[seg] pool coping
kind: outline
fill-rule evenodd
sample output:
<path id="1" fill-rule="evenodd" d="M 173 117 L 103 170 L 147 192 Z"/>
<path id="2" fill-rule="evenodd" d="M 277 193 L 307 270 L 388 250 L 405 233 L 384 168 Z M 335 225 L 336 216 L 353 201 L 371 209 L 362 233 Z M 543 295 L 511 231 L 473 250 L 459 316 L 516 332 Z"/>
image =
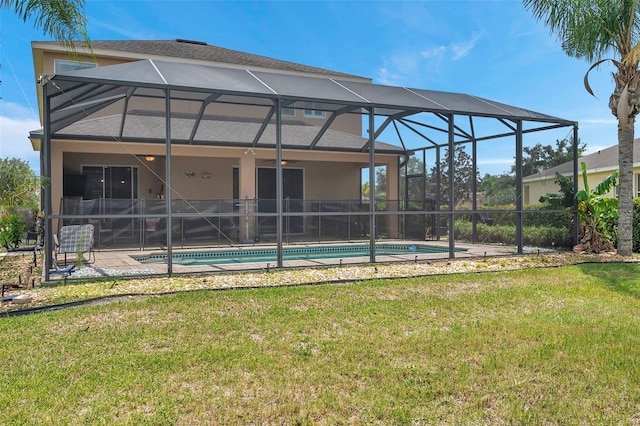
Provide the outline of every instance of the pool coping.
<path id="1" fill-rule="evenodd" d="M 126 271 L 137 270 L 147 270 L 159 275 L 167 274 L 166 264 L 141 263 L 134 259 L 148 255 L 166 252 L 161 246 L 145 250 L 118 251 L 96 251 L 96 261 L 89 266 L 98 269 L 106 269 Z M 261 270 L 276 267 L 275 262 L 249 262 L 242 263 L 211 265 L 172 265 L 173 272 L 178 274 L 193 273 L 237 272 Z M 472 258 L 511 255 L 516 253 L 514 246 L 491 244 L 456 243 L 456 248 L 466 249 L 466 252 L 455 252 L 455 258 Z M 287 268 L 328 267 L 333 266 L 370 263 L 368 256 L 343 258 L 341 264 L 339 258 L 334 258 L 284 261 L 283 267 Z M 417 253 L 376 256 L 376 263 L 407 262 L 423 262 L 431 260 L 437 260 L 450 259 L 448 251 L 441 253 Z M 378 244 L 406 244 L 435 245 L 448 248 L 448 241 L 390 241 L 379 241 Z M 213 247 L 182 247 L 173 252 L 228 250 L 231 246 Z M 275 244 L 248 244 L 234 247 L 251 248 L 275 248 Z M 362 242 L 353 243 L 341 242 L 322 243 L 321 246 L 353 244 L 362 244 Z M 307 243 L 303 244 L 289 244 L 284 247 L 297 246 L 316 246 L 320 244 Z"/>

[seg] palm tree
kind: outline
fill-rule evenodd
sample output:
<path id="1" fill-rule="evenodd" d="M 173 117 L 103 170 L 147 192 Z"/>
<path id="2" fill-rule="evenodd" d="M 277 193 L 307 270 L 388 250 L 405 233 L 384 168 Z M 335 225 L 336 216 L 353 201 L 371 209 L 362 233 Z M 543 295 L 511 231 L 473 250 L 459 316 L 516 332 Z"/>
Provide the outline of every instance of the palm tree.
<path id="1" fill-rule="evenodd" d="M 91 51 L 91 45 L 87 30 L 87 21 L 84 14 L 85 0 L 0 0 L 0 8 L 13 10 L 23 21 L 33 19 L 35 29 L 42 29 L 44 33 L 53 37 L 67 48 L 70 52 L 76 52 L 78 40 Z"/>
<path id="2" fill-rule="evenodd" d="M 594 96 L 588 82 L 588 72 L 606 61 L 611 61 L 615 68 L 613 75 L 615 86 L 609 101 L 611 112 L 618 120 L 619 193 L 618 200 L 618 254 L 628 256 L 632 254 L 633 173 L 633 153 L 635 117 L 640 111 L 640 74 L 638 67 L 640 60 L 640 47 L 637 42 L 640 35 L 640 12 L 637 0 L 523 0 L 524 6 L 531 11 L 536 19 L 542 20 L 559 39 L 563 50 L 570 56 L 587 60 L 592 64 L 584 78 L 585 89 Z"/>

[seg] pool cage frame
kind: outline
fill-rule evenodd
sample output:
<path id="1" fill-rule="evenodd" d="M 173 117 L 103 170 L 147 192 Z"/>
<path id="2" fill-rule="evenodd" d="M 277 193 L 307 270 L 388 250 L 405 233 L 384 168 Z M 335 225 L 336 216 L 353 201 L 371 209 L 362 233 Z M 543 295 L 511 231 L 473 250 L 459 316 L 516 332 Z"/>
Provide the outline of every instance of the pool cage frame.
<path id="1" fill-rule="evenodd" d="M 284 226 L 288 213 L 283 211 L 283 148 L 294 149 L 336 151 L 353 149 L 322 147 L 320 141 L 335 119 L 342 114 L 360 114 L 366 124 L 366 143 L 356 151 L 369 154 L 369 211 L 362 213 L 369 218 L 369 262 L 376 263 L 376 217 L 381 216 L 434 215 L 447 217 L 449 258 L 455 257 L 454 219 L 457 213 L 454 202 L 449 202 L 447 210 L 440 210 L 440 199 L 435 199 L 435 208 L 410 211 L 399 208 L 382 212 L 376 210 L 376 154 L 383 152 L 403 153 L 405 158 L 417 151 L 434 150 L 438 159 L 435 163 L 438 168 L 441 149 L 453 152 L 457 144 L 471 143 L 473 170 L 477 171 L 477 143 L 487 140 L 512 137 L 515 141 L 516 204 L 515 208 L 517 253 L 523 253 L 523 179 L 522 172 L 523 134 L 569 127 L 573 129 L 574 185 L 577 191 L 578 124 L 574 122 L 467 95 L 371 84 L 336 79 L 214 67 L 190 64 L 146 60 L 130 63 L 68 72 L 42 78 L 43 120 L 41 159 L 43 177 L 51 179 L 52 170 L 52 144 L 56 139 L 72 139 L 88 141 L 116 141 L 120 143 L 164 143 L 166 159 L 166 208 L 163 214 L 128 214 L 128 218 L 144 220 L 150 217 L 162 217 L 169 225 L 173 222 L 172 201 L 172 146 L 179 144 L 203 144 L 249 148 L 260 146 L 258 140 L 269 125 L 275 129 L 275 144 L 269 146 L 275 152 L 276 186 L 276 234 L 277 259 L 275 267 L 283 267 Z M 214 102 L 265 107 L 269 110 L 254 141 L 241 141 L 231 144 L 196 139 L 197 128 L 204 116 L 204 106 Z M 308 101 L 321 106 L 330 114 L 312 142 L 304 146 L 287 146 L 283 142 L 282 108 L 303 108 Z M 154 102 L 155 111 L 161 105 L 165 132 L 163 140 L 126 137 L 124 133 L 130 103 L 136 96 Z M 106 219 L 123 217 L 109 214 L 87 215 L 54 214 L 51 187 L 43 190 L 43 204 L 46 221 L 45 248 L 45 279 L 49 280 L 53 262 L 52 255 L 54 222 L 70 219 Z M 119 134 L 99 134 L 97 128 L 73 133 L 73 126 L 118 102 L 123 104 Z M 173 115 L 171 106 L 174 101 L 200 102 L 203 106 L 195 118 L 190 140 L 178 140 L 172 136 Z M 475 118 L 492 119 L 504 126 L 507 131 L 479 136 L 473 131 Z M 399 127 L 406 128 L 426 142 L 424 148 L 410 149 L 405 146 Z M 377 140 L 385 131 L 395 133 L 402 147 L 391 151 Z M 167 274 L 172 276 L 172 232 L 166 232 Z M 463 214 L 477 215 L 477 180 L 473 179 L 472 207 Z M 426 114 L 444 124 L 440 127 L 418 121 L 419 114 Z M 455 200 L 453 174 L 449 172 L 448 199 Z M 438 142 L 428 131 L 446 135 L 446 142 Z M 578 224 L 574 219 L 573 239 L 577 242 Z M 440 194 L 440 173 L 437 173 L 436 194 Z M 454 170 L 454 157 L 450 154 L 448 168 Z M 268 216 L 262 212 L 251 212 L 250 217 Z M 462 125 L 467 119 L 470 131 L 462 129 Z"/>

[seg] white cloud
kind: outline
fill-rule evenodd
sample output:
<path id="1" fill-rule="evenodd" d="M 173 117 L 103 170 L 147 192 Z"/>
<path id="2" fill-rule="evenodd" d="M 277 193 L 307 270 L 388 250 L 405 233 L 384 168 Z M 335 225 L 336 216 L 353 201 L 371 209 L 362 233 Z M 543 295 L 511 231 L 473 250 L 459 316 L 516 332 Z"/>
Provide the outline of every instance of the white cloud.
<path id="1" fill-rule="evenodd" d="M 137 24 L 132 26 L 124 25 L 120 23 L 116 25 L 109 22 L 93 18 L 91 20 L 91 27 L 101 29 L 121 36 L 126 39 L 141 40 L 153 39 L 157 37 L 155 32 L 146 29 Z"/>
<path id="2" fill-rule="evenodd" d="M 579 124 L 617 124 L 617 119 L 613 117 L 612 118 L 602 119 L 604 118 L 586 119 L 579 120 Z"/>
<path id="3" fill-rule="evenodd" d="M 377 84 L 390 85 L 398 85 L 402 78 L 399 74 L 395 73 L 387 67 L 383 67 L 378 70 L 376 80 Z"/>
<path id="4" fill-rule="evenodd" d="M 514 159 L 512 158 L 491 158 L 493 159 L 482 160 L 478 160 L 477 163 L 479 165 L 510 165 L 514 164 Z"/>
<path id="5" fill-rule="evenodd" d="M 41 128 L 39 120 L 30 110 L 20 105 L 6 102 L 0 103 L 0 158 L 18 158 L 28 162 L 33 171 L 39 174 L 39 152 L 34 151 L 28 138 L 30 131 L 39 129 Z"/>
<path id="6" fill-rule="evenodd" d="M 463 43 L 453 43 L 449 46 L 453 54 L 452 60 L 456 61 L 463 58 L 467 56 L 474 47 L 483 34 L 482 32 L 472 37 L 470 40 Z"/>
<path id="7" fill-rule="evenodd" d="M 481 32 L 465 42 L 459 43 L 451 43 L 447 46 L 441 45 L 429 47 L 416 52 L 404 50 L 394 52 L 383 59 L 384 64 L 378 70 L 376 78 L 376 82 L 383 84 L 397 85 L 401 85 L 405 84 L 409 81 L 419 81 L 421 76 L 426 72 L 433 74 L 439 73 L 442 65 L 448 61 L 457 61 L 468 56 L 484 33 Z"/>
<path id="8" fill-rule="evenodd" d="M 431 58 L 441 59 L 444 55 L 446 52 L 447 48 L 444 46 L 439 46 L 432 48 L 428 49 L 421 52 L 421 56 L 428 59 Z"/>

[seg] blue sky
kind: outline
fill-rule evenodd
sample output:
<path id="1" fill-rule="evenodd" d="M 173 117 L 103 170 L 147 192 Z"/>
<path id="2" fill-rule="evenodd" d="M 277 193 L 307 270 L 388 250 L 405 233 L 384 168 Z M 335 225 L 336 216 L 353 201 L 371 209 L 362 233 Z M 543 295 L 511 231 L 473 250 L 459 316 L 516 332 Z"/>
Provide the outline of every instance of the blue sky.
<path id="1" fill-rule="evenodd" d="M 541 23 L 535 21 L 519 1 L 506 0 L 393 1 L 125 1 L 87 0 L 87 11 L 90 37 L 95 40 L 147 39 L 193 39 L 228 48 L 372 78 L 374 83 L 465 93 L 580 122 L 580 138 L 591 152 L 617 144 L 617 125 L 608 108 L 608 98 L 613 88 L 611 69 L 605 66 L 592 72 L 590 81 L 598 98 L 593 97 L 584 90 L 583 77 L 589 66 L 587 62 L 565 56 L 557 41 Z M 40 128 L 37 112 L 36 89 L 30 45 L 31 41 L 48 39 L 29 22 L 23 23 L 9 10 L 0 10 L 0 97 L 0 157 L 17 157 L 26 160 L 37 170 L 38 154 L 32 151 L 27 137 L 29 130 Z M 480 174 L 508 172 L 514 154 L 496 149 L 483 154 L 480 164 Z M 540 134 L 526 143 L 554 144 L 555 140 L 567 136 L 568 128 L 559 133 Z"/>

